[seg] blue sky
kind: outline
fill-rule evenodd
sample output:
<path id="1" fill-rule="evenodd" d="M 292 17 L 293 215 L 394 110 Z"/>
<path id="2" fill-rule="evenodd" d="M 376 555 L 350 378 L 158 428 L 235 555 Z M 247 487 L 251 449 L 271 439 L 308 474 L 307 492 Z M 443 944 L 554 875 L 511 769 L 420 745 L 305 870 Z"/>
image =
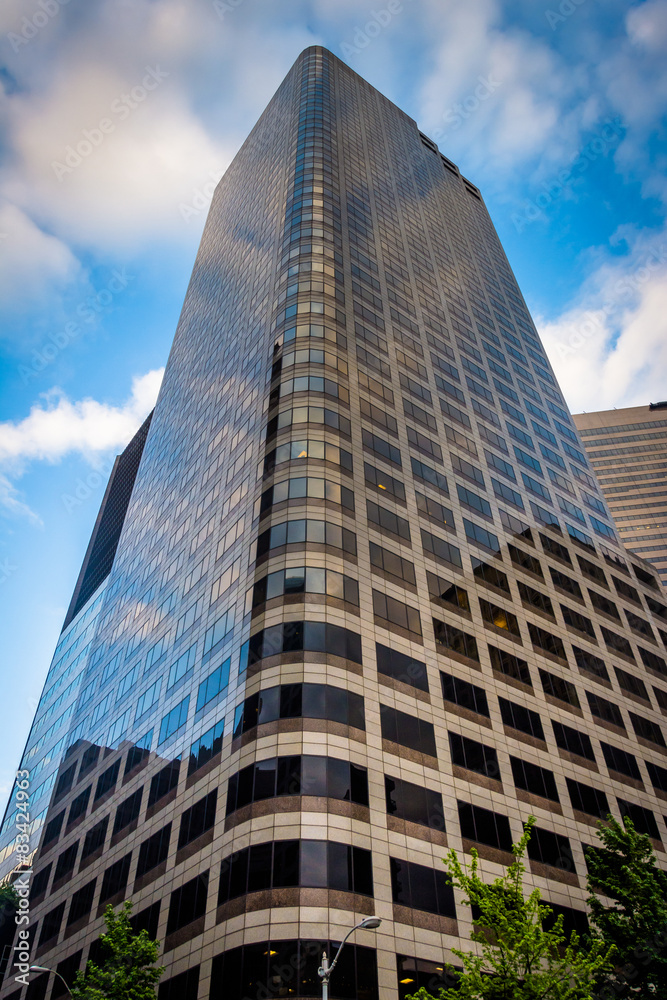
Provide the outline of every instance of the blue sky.
<path id="1" fill-rule="evenodd" d="M 155 400 L 215 180 L 221 175 L 299 52 L 308 44 L 324 44 L 406 111 L 480 189 L 574 411 L 642 404 L 667 397 L 667 268 L 665 146 L 667 0 L 626 3 L 612 0 L 558 0 L 551 5 L 531 0 L 378 0 L 377 4 L 342 0 L 4 0 L 0 16 L 0 635 L 4 711 L 0 734 L 0 800 L 4 799 L 25 738 L 116 452 L 128 441 Z"/>

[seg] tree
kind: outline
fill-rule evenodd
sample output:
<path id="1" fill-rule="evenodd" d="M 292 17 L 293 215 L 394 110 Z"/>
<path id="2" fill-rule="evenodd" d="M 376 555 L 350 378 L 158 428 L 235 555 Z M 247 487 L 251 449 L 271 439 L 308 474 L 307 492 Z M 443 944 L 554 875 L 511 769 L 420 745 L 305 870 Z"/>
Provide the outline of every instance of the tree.
<path id="1" fill-rule="evenodd" d="M 479 947 L 474 951 L 452 950 L 464 966 L 455 988 L 438 991 L 440 1000 L 590 1000 L 598 976 L 609 965 L 610 951 L 600 940 L 582 950 L 577 933 L 572 931 L 568 942 L 563 931 L 563 916 L 559 916 L 550 930 L 542 924 L 554 911 L 540 903 L 540 891 L 536 888 L 526 897 L 522 883 L 525 872 L 523 858 L 536 818 L 531 816 L 526 823 L 523 836 L 511 849 L 515 859 L 502 876 L 489 883 L 483 882 L 478 873 L 478 854 L 473 848 L 469 872 L 465 871 L 453 849 L 444 860 L 453 885 L 464 892 L 463 904 L 474 908 L 474 925 L 471 938 Z M 410 1000 L 434 1000 L 423 987 Z"/>
<path id="2" fill-rule="evenodd" d="M 616 968 L 606 979 L 607 990 L 601 995 L 622 996 L 631 987 L 633 997 L 654 999 L 667 996 L 667 873 L 658 867 L 650 838 L 638 832 L 629 817 L 624 818 L 623 825 L 609 815 L 606 824 L 599 823 L 598 836 L 603 846 L 586 850 L 588 871 L 587 884 L 591 895 L 588 900 L 592 922 L 602 940 L 616 947 Z M 604 902 L 598 898 L 600 893 L 612 902 Z"/>
<path id="3" fill-rule="evenodd" d="M 159 943 L 150 938 L 146 929 L 135 935 L 130 922 L 132 903 L 126 900 L 121 911 L 116 915 L 111 905 L 107 906 L 104 916 L 107 931 L 101 935 L 102 962 L 99 966 L 89 960 L 83 973 L 78 972 L 71 990 L 72 1000 L 154 1000 L 156 986 L 165 969 L 154 965 L 158 957 Z"/>
<path id="4" fill-rule="evenodd" d="M 0 911 L 13 908 L 14 910 L 18 909 L 19 903 L 19 896 L 14 886 L 10 883 L 5 883 L 0 886 Z"/>

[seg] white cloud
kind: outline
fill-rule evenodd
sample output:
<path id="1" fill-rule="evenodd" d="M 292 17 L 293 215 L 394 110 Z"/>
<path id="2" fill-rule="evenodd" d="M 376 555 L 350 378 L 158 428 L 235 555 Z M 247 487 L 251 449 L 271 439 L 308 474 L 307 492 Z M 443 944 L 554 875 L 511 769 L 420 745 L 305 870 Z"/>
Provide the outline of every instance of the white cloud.
<path id="1" fill-rule="evenodd" d="M 44 232 L 20 209 L 15 205 L 6 202 L 0 204 L 0 303 L 12 302 L 14 310 L 34 306 L 36 300 L 46 300 L 51 292 L 61 288 L 81 274 L 80 264 L 67 245 L 59 239 Z"/>
<path id="2" fill-rule="evenodd" d="M 57 462 L 69 453 L 77 452 L 92 462 L 113 449 L 124 448 L 155 403 L 163 375 L 163 368 L 133 379 L 130 397 L 120 406 L 105 404 L 89 398 L 73 402 L 56 389 L 45 395 L 43 403 L 35 404 L 27 417 L 20 421 L 0 423 L 0 464 L 9 469 L 21 471 L 27 463 L 34 461 Z"/>
<path id="3" fill-rule="evenodd" d="M 658 240 L 651 243 L 644 237 L 637 237 L 628 256 L 604 260 L 584 285 L 576 301 L 554 320 L 536 319 L 537 326 L 567 400 L 573 412 L 646 404 L 665 398 L 667 382 L 667 243 Z"/>

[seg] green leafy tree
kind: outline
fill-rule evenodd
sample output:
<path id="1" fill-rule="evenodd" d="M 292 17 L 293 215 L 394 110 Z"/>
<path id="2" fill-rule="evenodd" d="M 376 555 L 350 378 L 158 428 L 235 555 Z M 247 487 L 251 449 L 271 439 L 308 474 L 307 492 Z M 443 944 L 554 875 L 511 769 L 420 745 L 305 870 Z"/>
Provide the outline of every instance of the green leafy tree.
<path id="1" fill-rule="evenodd" d="M 478 853 L 473 849 L 469 871 L 464 870 L 454 850 L 444 860 L 453 885 L 464 893 L 464 905 L 474 907 L 475 921 L 471 937 L 478 947 L 475 951 L 452 950 L 464 968 L 454 989 L 439 989 L 439 1000 L 589 1000 L 600 973 L 609 965 L 610 951 L 600 940 L 583 950 L 577 933 L 572 932 L 568 942 L 563 931 L 563 916 L 559 916 L 551 929 L 545 929 L 542 922 L 554 911 L 540 903 L 540 892 L 537 888 L 525 896 L 523 885 L 525 870 L 523 859 L 536 817 L 531 816 L 526 824 L 523 836 L 511 849 L 515 859 L 502 876 L 489 883 L 483 881 L 478 872 Z M 407 1000 L 433 1000 L 431 995 L 423 988 Z"/>
<path id="2" fill-rule="evenodd" d="M 598 834 L 602 846 L 587 850 L 589 904 L 592 922 L 600 939 L 616 948 L 616 967 L 606 980 L 602 996 L 621 996 L 626 994 L 633 997 L 657 999 L 667 997 L 667 873 L 657 866 L 652 844 L 648 836 L 637 832 L 630 818 L 625 818 L 622 825 L 610 815 L 606 824 L 599 823 Z M 604 901 L 598 898 L 599 894 L 608 898 Z"/>
<path id="3" fill-rule="evenodd" d="M 146 929 L 135 935 L 130 922 L 132 903 L 126 900 L 121 911 L 117 915 L 111 905 L 107 906 L 104 916 L 107 930 L 101 936 L 102 960 L 100 966 L 88 960 L 85 971 L 77 973 L 71 992 L 72 1000 L 154 1000 L 156 987 L 164 968 L 155 967 L 159 951 L 159 943 L 150 938 Z"/>
<path id="4" fill-rule="evenodd" d="M 0 910 L 9 909 L 11 908 L 18 909 L 19 903 L 19 897 L 17 891 L 11 883 L 5 883 L 0 886 Z"/>

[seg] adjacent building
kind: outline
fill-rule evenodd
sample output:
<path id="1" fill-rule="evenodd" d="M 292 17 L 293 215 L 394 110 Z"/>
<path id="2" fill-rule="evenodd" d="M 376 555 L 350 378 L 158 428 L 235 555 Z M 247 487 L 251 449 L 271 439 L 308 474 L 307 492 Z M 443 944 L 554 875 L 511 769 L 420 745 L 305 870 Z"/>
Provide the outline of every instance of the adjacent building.
<path id="1" fill-rule="evenodd" d="M 464 854 L 476 846 L 488 875 L 501 871 L 529 813 L 538 818 L 529 853 L 530 878 L 571 928 L 586 926 L 585 851 L 601 815 L 630 815 L 665 857 L 666 825 L 667 599 L 652 568 L 620 545 L 608 508 L 479 191 L 407 116 L 329 52 L 314 46 L 301 54 L 222 179 L 215 193 L 162 385 L 113 553 L 93 541 L 84 575 L 95 582 L 95 551 L 107 553 L 108 573 L 88 597 L 83 579 L 68 630 L 99 600 L 31 880 L 32 961 L 70 978 L 97 949 L 104 907 L 132 899 L 136 924 L 159 936 L 165 968 L 159 1000 L 319 998 L 319 958 L 365 915 L 382 918 L 378 931 L 357 930 L 332 978 L 330 996 L 339 1000 L 397 1000 L 424 984 L 436 992 L 452 947 L 469 940 L 471 915 L 446 883 L 441 858 L 449 846 Z M 46 972 L 19 986 L 10 967 L 0 994 L 3 1000 L 38 1000 L 65 992 Z M 52 712 L 54 667 L 37 714 Z"/>
<path id="2" fill-rule="evenodd" d="M 663 586 L 667 585 L 667 401 L 642 406 L 576 414 L 573 418 L 612 514 L 623 545 L 656 567 Z"/>

